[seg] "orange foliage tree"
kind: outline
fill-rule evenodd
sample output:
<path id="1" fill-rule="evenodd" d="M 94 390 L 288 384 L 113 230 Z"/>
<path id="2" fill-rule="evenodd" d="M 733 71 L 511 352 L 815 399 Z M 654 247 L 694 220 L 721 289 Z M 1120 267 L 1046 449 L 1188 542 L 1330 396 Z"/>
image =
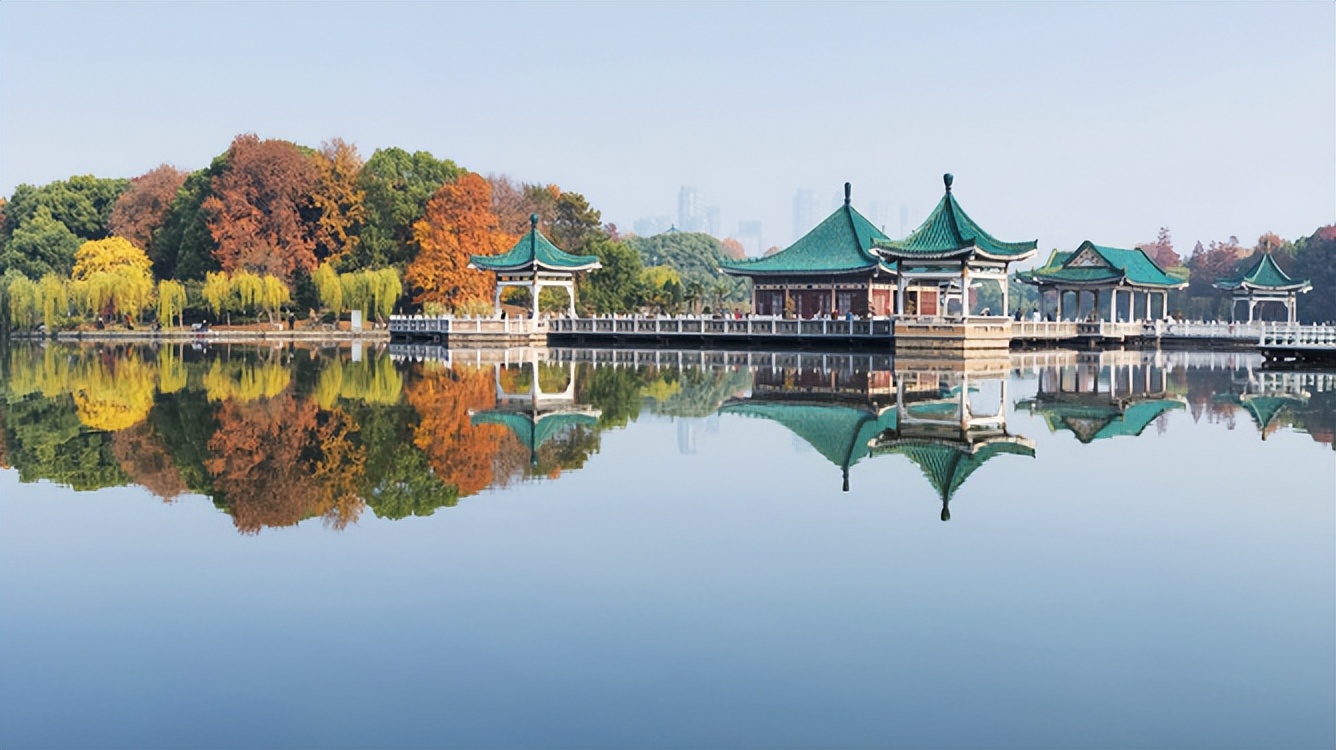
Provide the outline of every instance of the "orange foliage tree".
<path id="1" fill-rule="evenodd" d="M 145 421 L 111 434 L 111 451 L 128 478 L 165 501 L 170 501 L 189 490 L 172 459 L 162 438 L 150 422 Z"/>
<path id="2" fill-rule="evenodd" d="M 490 184 L 479 175 L 468 173 L 454 183 L 446 184 L 429 200 L 423 218 L 414 225 L 414 238 L 419 247 L 418 255 L 408 267 L 405 276 L 406 281 L 419 290 L 415 298 L 420 303 L 438 303 L 452 308 L 464 302 L 478 300 L 490 302 L 495 282 L 493 274 L 467 268 L 470 255 L 493 255 L 508 250 L 517 238 L 500 230 L 498 217 L 492 207 Z"/>
<path id="3" fill-rule="evenodd" d="M 473 424 L 470 412 L 488 409 L 495 405 L 495 388 L 493 370 L 485 369 L 435 367 L 427 369 L 407 387 L 407 400 L 419 414 L 420 420 L 414 431 L 414 444 L 427 455 L 430 465 L 443 483 L 455 487 L 460 497 L 475 494 L 493 483 L 494 465 L 510 431 L 498 424 Z"/>
<path id="4" fill-rule="evenodd" d="M 225 170 L 211 181 L 212 194 L 202 205 L 208 228 L 216 243 L 215 256 L 224 270 L 230 272 L 240 269 L 276 276 L 290 283 L 297 269 L 313 270 L 318 265 L 315 253 L 317 226 L 309 219 L 312 193 L 318 179 L 316 167 L 293 143 L 280 140 L 260 140 L 254 133 L 237 136 L 228 150 Z"/>
<path id="5" fill-rule="evenodd" d="M 118 198 L 111 211 L 108 222 L 111 235 L 124 237 L 136 246 L 144 249 L 152 255 L 152 241 L 154 232 L 164 223 L 172 203 L 188 174 L 168 164 L 164 164 L 132 180 L 126 191 Z"/>
<path id="6" fill-rule="evenodd" d="M 336 529 L 356 520 L 363 504 L 356 494 L 365 466 L 365 449 L 349 440 L 357 427 L 343 410 L 321 411 L 312 399 L 297 400 L 289 389 L 276 397 L 245 403 L 234 399 L 226 401 L 218 412 L 218 427 L 208 444 L 211 457 L 203 462 L 222 501 L 226 504 L 239 531 L 255 533 L 265 526 L 287 526 L 320 514 Z"/>
<path id="7" fill-rule="evenodd" d="M 345 255 L 356 247 L 358 240 L 357 232 L 366 218 L 365 191 L 358 180 L 364 163 L 355 146 L 337 137 L 322 144 L 321 149 L 311 156 L 318 176 L 311 196 L 313 205 L 319 212 L 316 236 L 318 258 L 336 263 Z"/>

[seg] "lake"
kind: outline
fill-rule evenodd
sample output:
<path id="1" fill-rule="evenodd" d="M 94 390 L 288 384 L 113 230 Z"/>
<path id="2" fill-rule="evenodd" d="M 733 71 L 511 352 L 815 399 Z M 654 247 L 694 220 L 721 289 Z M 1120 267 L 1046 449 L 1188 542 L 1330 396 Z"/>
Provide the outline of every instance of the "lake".
<path id="1" fill-rule="evenodd" d="M 0 681 L 0 747 L 489 747 L 1329 748 L 1336 744 L 1336 375 L 1265 370 L 1258 355 L 1239 352 L 1036 351 L 965 364 L 898 360 L 879 354 L 545 350 L 478 352 L 350 346 L 50 346 L 0 349 Z"/>

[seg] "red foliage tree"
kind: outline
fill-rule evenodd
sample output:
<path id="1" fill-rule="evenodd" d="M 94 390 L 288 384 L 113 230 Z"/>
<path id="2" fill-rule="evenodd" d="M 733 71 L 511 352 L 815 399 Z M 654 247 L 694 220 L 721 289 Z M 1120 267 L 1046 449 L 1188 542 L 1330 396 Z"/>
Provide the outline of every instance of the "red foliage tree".
<path id="1" fill-rule="evenodd" d="M 260 140 L 255 134 L 244 134 L 234 140 L 227 154 L 227 166 L 212 182 L 212 195 L 203 204 L 207 225 L 217 245 L 215 256 L 224 270 L 230 272 L 243 268 L 261 274 L 272 274 L 290 283 L 297 269 L 313 270 L 316 266 L 315 241 L 319 229 L 311 197 L 318 180 L 317 168 L 293 143 L 279 140 Z"/>
<path id="2" fill-rule="evenodd" d="M 1166 227 L 1161 227 L 1155 242 L 1140 244 L 1136 246 L 1141 249 L 1158 265 L 1163 269 L 1167 269 L 1183 265 L 1182 257 L 1174 250 L 1170 234 L 1170 230 Z"/>
<path id="3" fill-rule="evenodd" d="M 171 205 L 188 174 L 168 164 L 164 164 L 132 180 L 129 187 L 116 201 L 109 216 L 108 225 L 112 235 L 124 237 L 136 246 L 147 251 L 152 255 L 152 234 L 163 225 Z"/>

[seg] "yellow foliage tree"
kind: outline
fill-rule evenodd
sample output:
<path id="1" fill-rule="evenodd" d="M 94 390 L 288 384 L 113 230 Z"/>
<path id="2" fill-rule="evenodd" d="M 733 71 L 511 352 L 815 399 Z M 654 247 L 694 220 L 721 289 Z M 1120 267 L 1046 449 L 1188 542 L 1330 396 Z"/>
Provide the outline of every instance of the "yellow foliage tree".
<path id="1" fill-rule="evenodd" d="M 83 308 L 113 318 L 122 316 L 135 321 L 153 304 L 155 291 L 151 270 L 151 263 L 144 251 L 123 238 L 114 236 L 101 240 L 91 240 L 84 243 L 76 253 L 72 276 L 75 295 L 82 298 Z"/>
<path id="2" fill-rule="evenodd" d="M 320 265 L 312 275 L 312 279 L 317 291 L 321 304 L 338 318 L 343 309 L 343 287 L 340 276 L 331 263 L 326 262 Z"/>
<path id="3" fill-rule="evenodd" d="M 227 272 L 208 272 L 202 290 L 202 295 L 217 318 L 221 316 L 225 310 L 230 308 L 230 298 L 232 294 L 232 284 Z"/>
<path id="4" fill-rule="evenodd" d="M 282 280 L 275 276 L 266 274 L 262 279 L 262 288 L 259 301 L 259 305 L 268 316 L 271 323 L 275 323 L 275 317 L 280 311 L 283 306 L 291 302 L 291 297 L 289 288 Z"/>
<path id="5" fill-rule="evenodd" d="M 161 280 L 158 285 L 158 292 L 157 317 L 160 324 L 170 326 L 174 318 L 178 320 L 178 324 L 183 325 L 181 318 L 184 308 L 187 302 L 187 294 L 184 285 L 174 280 Z"/>

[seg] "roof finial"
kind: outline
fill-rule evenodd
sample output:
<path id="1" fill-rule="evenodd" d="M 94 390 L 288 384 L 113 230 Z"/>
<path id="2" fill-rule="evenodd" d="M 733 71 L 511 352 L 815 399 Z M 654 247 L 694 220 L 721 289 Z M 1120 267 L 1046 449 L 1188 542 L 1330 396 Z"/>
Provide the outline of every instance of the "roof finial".
<path id="1" fill-rule="evenodd" d="M 952 189 L 953 175 L 949 173 L 943 175 L 946 192 L 950 193 Z"/>
<path id="2" fill-rule="evenodd" d="M 531 229 L 536 230 L 539 218 L 538 213 L 531 213 L 530 217 Z"/>
<path id="3" fill-rule="evenodd" d="M 845 182 L 844 187 L 844 191 L 845 195 L 844 202 L 846 206 L 850 205 L 851 201 L 851 182 Z"/>

